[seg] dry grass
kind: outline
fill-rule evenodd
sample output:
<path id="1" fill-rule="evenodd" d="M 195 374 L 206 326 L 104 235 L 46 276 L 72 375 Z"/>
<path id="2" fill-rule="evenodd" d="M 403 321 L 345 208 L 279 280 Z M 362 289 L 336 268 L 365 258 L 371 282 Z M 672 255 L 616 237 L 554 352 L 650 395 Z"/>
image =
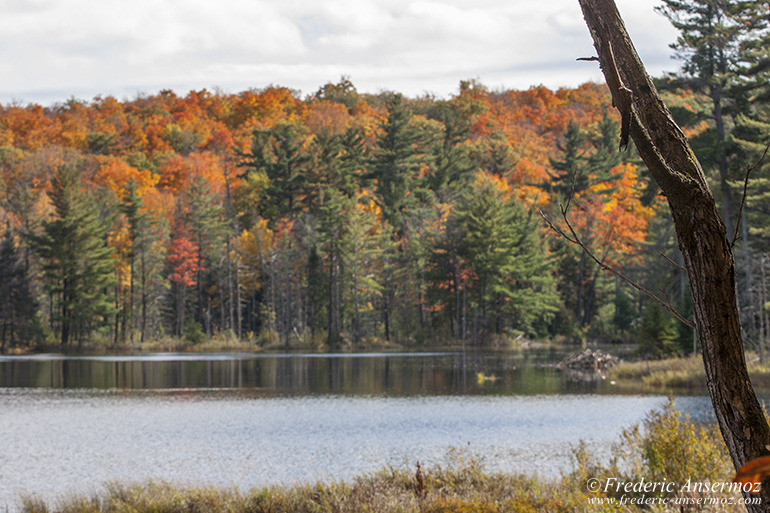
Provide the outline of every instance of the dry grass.
<path id="1" fill-rule="evenodd" d="M 698 354 L 683 358 L 672 358 L 657 360 L 649 360 L 626 362 L 622 362 L 611 369 L 608 373 L 607 378 L 615 381 L 621 386 L 632 388 L 639 388 L 640 383 L 643 389 L 654 390 L 705 390 L 706 385 L 705 374 L 702 361 Z M 757 358 L 749 352 L 746 356 L 750 376 L 755 388 L 762 390 L 770 390 L 770 363 L 760 364 Z"/>

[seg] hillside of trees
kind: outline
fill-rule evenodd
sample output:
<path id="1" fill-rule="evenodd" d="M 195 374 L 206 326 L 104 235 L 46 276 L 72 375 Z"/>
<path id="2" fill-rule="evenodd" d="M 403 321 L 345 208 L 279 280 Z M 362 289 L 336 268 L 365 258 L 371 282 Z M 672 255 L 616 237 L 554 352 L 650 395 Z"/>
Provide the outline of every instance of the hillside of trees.
<path id="1" fill-rule="evenodd" d="M 63 349 L 99 345 L 128 348 L 169 337 L 192 344 L 224 338 L 262 346 L 360 350 L 383 342 L 407 347 L 491 344 L 517 338 L 638 341 L 644 351 L 655 354 L 693 351 L 694 333 L 640 293 L 600 268 L 586 253 L 549 230 L 541 215 L 564 227 L 560 208 L 567 205 L 571 226 L 596 257 L 656 293 L 687 318 L 692 308 L 666 203 L 633 150 L 618 151 L 619 121 L 604 85 L 586 84 L 576 88 L 492 91 L 476 81 L 462 82 L 452 98 L 406 98 L 397 93 L 361 94 L 345 76 L 305 97 L 278 85 L 234 94 L 200 90 L 180 96 L 170 91 L 121 101 L 109 96 L 51 106 L 9 104 L 0 107 L 0 351 L 58 346 Z M 700 54 L 687 46 L 694 38 L 679 41 L 687 65 L 680 74 L 657 82 L 712 179 L 730 233 L 736 231 L 740 298 L 748 342 L 764 356 L 767 333 L 770 164 L 766 161 L 752 169 L 745 203 L 742 198 L 746 168 L 759 159 L 770 135 L 766 14 L 725 43 L 721 53 Z M 673 20 L 706 14 L 676 12 L 676 1 L 661 9 Z M 724 26 L 737 26 L 734 12 Z"/>

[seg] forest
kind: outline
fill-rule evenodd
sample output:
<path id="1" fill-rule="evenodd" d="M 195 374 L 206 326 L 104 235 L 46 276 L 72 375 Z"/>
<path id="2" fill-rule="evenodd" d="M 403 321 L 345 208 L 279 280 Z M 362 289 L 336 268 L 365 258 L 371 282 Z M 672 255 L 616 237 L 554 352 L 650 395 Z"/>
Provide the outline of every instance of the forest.
<path id="1" fill-rule="evenodd" d="M 74 99 L 51 106 L 9 104 L 0 106 L 0 352 L 46 348 L 132 347 L 169 338 L 192 346 L 209 341 L 234 340 L 262 347 L 355 350 L 390 344 L 402 347 L 493 345 L 528 339 L 630 341 L 650 355 L 685 353 L 696 347 L 693 330 L 598 264 L 588 253 L 551 230 L 546 221 L 574 231 L 593 257 L 656 294 L 685 318 L 693 316 L 688 287 L 666 201 L 633 149 L 619 150 L 620 121 L 605 85 L 589 84 L 553 91 L 539 85 L 526 90 L 491 90 L 477 80 L 462 81 L 452 98 L 406 97 L 396 92 L 360 93 L 345 76 L 305 96 L 280 85 L 234 93 L 200 90 L 181 96 L 169 90 L 122 100 L 107 96 L 85 101 Z M 735 233 L 739 299 L 747 343 L 764 358 L 769 334 L 770 162 L 761 159 L 770 138 L 770 103 L 768 14 L 760 2 L 744 2 L 738 10 L 703 9 L 668 0 L 659 8 L 683 34 L 675 46 L 684 64 L 679 74 L 657 78 L 656 84 L 708 173 L 729 234 Z"/>

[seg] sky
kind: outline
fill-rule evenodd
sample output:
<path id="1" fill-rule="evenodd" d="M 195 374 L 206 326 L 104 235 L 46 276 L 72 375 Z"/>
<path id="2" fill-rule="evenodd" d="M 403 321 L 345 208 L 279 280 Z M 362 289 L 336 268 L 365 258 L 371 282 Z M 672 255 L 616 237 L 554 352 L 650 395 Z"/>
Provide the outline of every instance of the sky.
<path id="1" fill-rule="evenodd" d="M 554 89 L 603 80 L 595 62 L 575 61 L 596 54 L 576 0 L 216 0 L 0 0 L 0 103 L 52 105 L 73 98 L 89 101 L 98 95 L 127 99 L 169 88 L 181 95 L 204 88 L 229 93 L 275 85 L 290 87 L 306 95 L 347 75 L 360 92 L 399 91 L 411 97 L 429 93 L 443 98 L 457 92 L 460 80 L 476 79 L 491 89 L 525 89 L 538 84 Z M 676 39 L 676 32 L 654 8 L 660 0 L 616 0 L 642 59 L 653 76 L 679 68 L 668 45 Z"/>

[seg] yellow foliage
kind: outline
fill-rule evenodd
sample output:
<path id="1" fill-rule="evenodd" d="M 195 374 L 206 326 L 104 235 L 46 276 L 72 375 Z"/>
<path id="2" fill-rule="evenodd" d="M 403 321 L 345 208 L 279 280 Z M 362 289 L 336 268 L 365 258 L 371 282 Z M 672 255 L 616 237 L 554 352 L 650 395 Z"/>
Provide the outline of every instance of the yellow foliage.
<path id="1" fill-rule="evenodd" d="M 130 287 L 130 265 L 129 258 L 132 246 L 132 242 L 128 230 L 128 226 L 124 219 L 121 217 L 116 227 L 109 233 L 107 242 L 114 250 L 112 257 L 114 261 L 114 266 L 115 272 L 120 288 L 127 289 Z"/>
<path id="2" fill-rule="evenodd" d="M 516 195 L 518 200 L 527 208 L 534 206 L 538 208 L 542 208 L 546 206 L 550 200 L 549 194 L 541 188 L 539 187 L 528 185 L 522 185 L 516 189 Z"/>
<path id="3" fill-rule="evenodd" d="M 512 186 L 503 178 L 495 174 L 482 171 L 477 171 L 475 175 L 474 189 L 478 190 L 484 188 L 488 184 L 492 185 L 495 191 L 499 192 L 504 199 L 509 199 L 514 192 Z"/>
<path id="4" fill-rule="evenodd" d="M 261 273 L 262 263 L 272 249 L 274 244 L 274 232 L 267 227 L 267 220 L 260 218 L 250 230 L 244 230 L 238 239 L 237 244 L 238 255 L 240 263 L 244 270 L 242 274 L 242 283 L 244 288 L 248 291 L 257 291 L 261 286 L 260 279 Z"/>

